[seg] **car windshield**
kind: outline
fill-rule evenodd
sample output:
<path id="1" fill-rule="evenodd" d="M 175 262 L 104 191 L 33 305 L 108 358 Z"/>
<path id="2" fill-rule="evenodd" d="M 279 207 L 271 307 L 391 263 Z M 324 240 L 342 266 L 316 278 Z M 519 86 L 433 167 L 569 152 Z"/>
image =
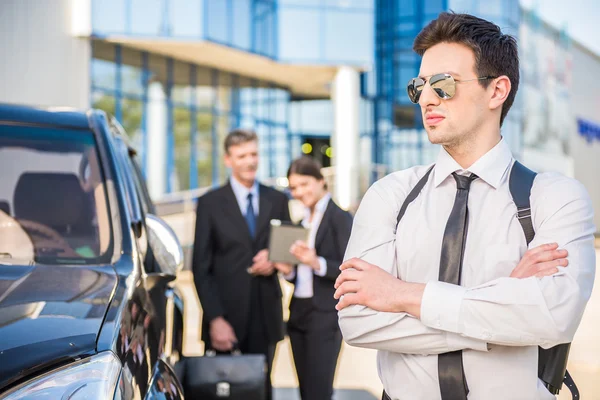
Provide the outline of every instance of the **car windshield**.
<path id="1" fill-rule="evenodd" d="M 104 176 L 101 169 L 94 135 L 91 131 L 50 127 L 13 125 L 0 123 L 0 261 L 10 262 L 18 260 L 30 263 L 57 264 L 100 264 L 111 262 L 112 236 Z"/>

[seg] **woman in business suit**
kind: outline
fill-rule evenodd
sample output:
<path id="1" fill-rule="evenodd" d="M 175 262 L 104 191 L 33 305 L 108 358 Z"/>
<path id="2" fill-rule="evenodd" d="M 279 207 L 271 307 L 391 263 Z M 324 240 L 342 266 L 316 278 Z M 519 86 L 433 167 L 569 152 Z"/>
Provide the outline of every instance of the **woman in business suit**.
<path id="1" fill-rule="evenodd" d="M 342 337 L 339 329 L 334 292 L 334 283 L 340 272 L 339 267 L 342 263 L 352 226 L 352 217 L 348 212 L 341 209 L 332 199 L 320 170 L 320 165 L 313 158 L 303 157 L 292 162 L 287 175 L 292 196 L 303 203 L 305 207 L 305 217 L 301 224 L 310 229 L 309 242 L 298 241 L 289 249 L 299 262 L 284 276 L 296 285 L 290 305 L 290 315 L 288 323 L 288 331 L 300 388 L 301 398 L 305 400 L 331 400 L 333 392 L 333 383 Z"/>

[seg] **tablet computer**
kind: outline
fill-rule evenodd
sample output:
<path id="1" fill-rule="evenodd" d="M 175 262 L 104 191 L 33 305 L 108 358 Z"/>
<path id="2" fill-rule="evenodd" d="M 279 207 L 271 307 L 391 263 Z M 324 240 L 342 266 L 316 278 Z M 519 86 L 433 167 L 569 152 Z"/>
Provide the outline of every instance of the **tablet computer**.
<path id="1" fill-rule="evenodd" d="M 296 240 L 308 241 L 309 234 L 309 230 L 299 225 L 295 225 L 289 222 L 284 222 L 274 219 L 270 221 L 269 257 L 269 261 L 288 263 L 293 265 L 298 264 L 298 260 L 289 252 L 289 249 Z"/>

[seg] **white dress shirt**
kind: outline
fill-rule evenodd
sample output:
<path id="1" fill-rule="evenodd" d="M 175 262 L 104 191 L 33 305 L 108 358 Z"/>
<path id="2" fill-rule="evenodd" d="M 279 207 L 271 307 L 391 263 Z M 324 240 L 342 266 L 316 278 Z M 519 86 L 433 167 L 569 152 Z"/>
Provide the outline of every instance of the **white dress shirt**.
<path id="1" fill-rule="evenodd" d="M 350 306 L 339 313 L 340 326 L 345 340 L 351 345 L 378 349 L 378 371 L 384 387 L 391 399 L 426 400 L 440 399 L 437 354 L 462 350 L 465 376 L 470 390 L 469 400 L 555 399 L 537 378 L 538 345 L 545 348 L 572 341 L 591 293 L 595 270 L 593 209 L 587 191 L 579 182 L 556 173 L 537 174 L 531 193 L 532 219 L 536 234 L 528 248 L 554 242 L 568 251 L 569 265 L 550 277 L 519 279 L 508 277 L 527 249 L 524 233 L 516 217 L 517 210 L 509 190 L 509 173 L 514 160 L 507 144 L 502 141 L 465 171 L 445 150 L 441 150 L 434 168 L 421 194 L 410 204 L 394 235 L 397 214 L 406 197 L 430 166 L 420 166 L 394 173 L 375 183 L 364 196 L 356 215 L 345 259 L 357 257 L 376 265 L 405 281 L 426 284 L 422 300 L 420 320 L 408 314 L 377 312 L 363 306 Z M 438 281 L 441 248 L 445 227 L 455 199 L 456 185 L 451 172 L 472 172 L 480 177 L 471 184 L 468 201 L 469 217 L 461 286 Z"/>
<path id="2" fill-rule="evenodd" d="M 249 189 L 238 181 L 232 176 L 230 179 L 230 183 L 235 196 L 243 216 L 247 216 L 246 215 L 248 204 L 248 194 L 252 193 L 252 204 L 255 217 L 257 218 L 259 213 L 259 186 L 258 181 L 255 180 L 253 186 Z"/>
<path id="3" fill-rule="evenodd" d="M 314 294 L 313 291 L 313 273 L 321 277 L 326 275 L 327 267 L 326 260 L 322 257 L 318 257 L 320 268 L 317 272 L 311 266 L 304 264 L 300 264 L 288 274 L 284 276 L 288 280 L 293 280 L 296 276 L 295 288 L 293 296 L 299 298 L 312 298 Z M 313 250 L 315 247 L 315 239 L 324 214 L 331 199 L 331 196 L 328 192 L 324 197 L 319 200 L 315 206 L 314 214 L 312 220 L 310 220 L 311 212 L 309 208 L 305 208 L 305 216 L 301 223 L 304 227 L 309 229 L 309 237 L 307 245 Z"/>

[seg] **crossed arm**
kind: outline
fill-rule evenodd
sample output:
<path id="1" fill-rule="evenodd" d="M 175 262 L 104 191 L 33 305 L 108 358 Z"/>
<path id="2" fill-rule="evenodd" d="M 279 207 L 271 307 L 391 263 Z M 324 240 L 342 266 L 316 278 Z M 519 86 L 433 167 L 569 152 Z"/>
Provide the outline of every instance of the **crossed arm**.
<path id="1" fill-rule="evenodd" d="M 497 279 L 472 288 L 467 288 L 438 281 L 422 284 L 405 282 L 393 276 L 395 247 L 393 234 L 381 234 L 385 221 L 376 221 L 364 207 L 387 207 L 379 193 L 372 191 L 366 195 L 357 214 L 341 275 L 336 282 L 340 326 L 346 341 L 352 345 L 409 354 L 437 354 L 464 349 L 487 351 L 487 343 L 512 346 L 538 345 L 548 347 L 571 341 L 579 323 L 592 288 L 595 264 L 595 251 L 593 245 L 594 228 L 590 201 L 585 190 L 569 181 L 571 193 L 562 200 L 549 200 L 548 210 L 528 251 L 509 277 Z M 366 241 L 366 237 L 374 238 L 379 234 L 379 241 Z M 558 253 L 557 246 L 569 253 Z M 544 245 L 555 241 L 559 243 Z"/>

